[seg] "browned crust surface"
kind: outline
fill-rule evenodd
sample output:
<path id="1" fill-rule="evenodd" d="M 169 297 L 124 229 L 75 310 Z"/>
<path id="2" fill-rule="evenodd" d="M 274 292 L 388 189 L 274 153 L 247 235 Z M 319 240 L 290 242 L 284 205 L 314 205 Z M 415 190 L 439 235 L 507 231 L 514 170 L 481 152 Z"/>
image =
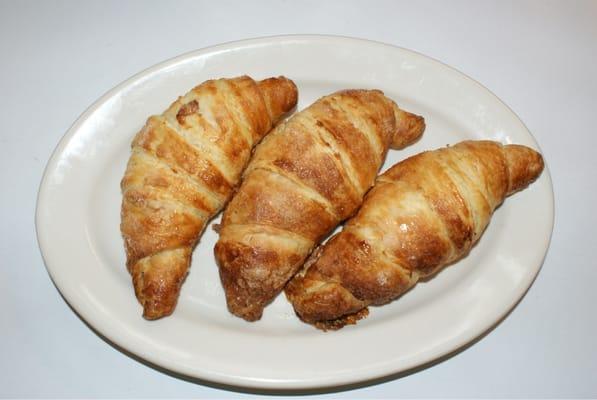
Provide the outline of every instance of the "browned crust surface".
<path id="1" fill-rule="evenodd" d="M 322 98 L 278 127 L 258 146 L 245 174 L 242 185 L 225 210 L 219 239 L 215 251 L 229 310 L 234 314 L 251 321 L 260 318 L 264 308 L 283 288 L 285 284 L 296 272 L 316 244 L 340 222 L 353 214 L 360 204 L 365 193 L 371 186 L 392 141 L 398 136 L 405 135 L 404 143 L 414 140 L 422 134 L 423 124 L 418 129 L 396 118 L 410 118 L 378 90 L 345 90 Z"/>
<path id="2" fill-rule="evenodd" d="M 171 314 L 177 302 L 181 286 L 188 272 L 192 251 L 207 223 L 227 202 L 249 159 L 253 147 L 270 129 L 281 116 L 296 105 L 297 91 L 293 82 L 283 77 L 257 82 L 246 76 L 235 78 L 206 81 L 175 101 L 162 115 L 150 117 L 144 127 L 136 136 L 132 144 L 132 152 L 121 186 L 123 194 L 121 213 L 121 228 L 127 256 L 127 266 L 132 276 L 137 298 L 143 306 L 145 319 L 154 319 Z"/>
<path id="3" fill-rule="evenodd" d="M 490 141 L 467 141 L 448 148 L 419 154 L 395 165 L 377 179 L 377 183 L 367 196 L 357 215 L 347 222 L 342 232 L 336 235 L 317 251 L 305 265 L 305 269 L 290 281 L 285 292 L 301 319 L 320 327 L 332 326 L 337 329 L 344 323 L 355 322 L 348 318 L 368 306 L 385 304 L 404 293 L 422 277 L 431 276 L 442 267 L 466 255 L 485 229 L 494 210 L 508 194 L 525 187 L 538 177 L 543 167 L 541 155 L 528 147 L 520 146 L 506 146 Z"/>

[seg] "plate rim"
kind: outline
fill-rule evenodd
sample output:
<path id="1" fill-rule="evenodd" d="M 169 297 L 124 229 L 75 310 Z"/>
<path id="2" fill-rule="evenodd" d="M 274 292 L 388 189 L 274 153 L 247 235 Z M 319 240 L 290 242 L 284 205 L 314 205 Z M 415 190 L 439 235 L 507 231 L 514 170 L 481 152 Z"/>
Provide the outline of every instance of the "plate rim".
<path id="1" fill-rule="evenodd" d="M 162 368 L 193 379 L 197 379 L 208 385 L 212 383 L 241 388 L 295 390 L 299 389 L 326 388 L 357 384 L 405 373 L 418 367 L 425 368 L 436 361 L 460 352 L 485 336 L 503 321 L 525 297 L 541 270 L 550 248 L 555 219 L 555 199 L 552 179 L 547 160 L 544 155 L 545 167 L 543 173 L 551 195 L 546 201 L 551 211 L 548 216 L 549 233 L 544 239 L 544 251 L 536 271 L 526 279 L 522 291 L 511 298 L 508 305 L 490 325 L 475 329 L 473 334 L 460 340 L 458 346 L 445 346 L 432 355 L 417 362 L 382 371 L 370 370 L 368 374 L 361 374 L 351 377 L 343 375 L 337 379 L 270 381 L 248 377 L 226 376 L 204 370 L 201 376 L 172 364 L 162 357 L 150 355 L 133 349 L 114 335 L 111 329 L 92 323 L 93 318 L 85 313 L 77 302 L 72 301 L 73 296 L 67 288 L 58 284 L 47 256 L 48 243 L 41 233 L 43 216 L 40 210 L 45 201 L 49 175 L 55 170 L 61 155 L 84 122 L 111 98 L 124 88 L 144 79 L 149 78 L 152 74 L 192 58 L 234 49 L 243 49 L 254 44 L 268 44 L 290 40 L 313 41 L 331 41 L 358 42 L 365 45 L 384 46 L 394 51 L 398 50 L 418 58 L 431 61 L 472 83 L 502 105 L 520 124 L 539 151 L 544 154 L 537 140 L 519 116 L 508 105 L 489 89 L 473 78 L 453 67 L 437 59 L 410 49 L 379 41 L 340 35 L 294 34 L 290 35 L 275 35 L 231 41 L 186 52 L 157 63 L 134 74 L 107 91 L 87 107 L 66 131 L 52 151 L 44 169 L 37 193 L 35 212 L 35 230 L 39 249 L 47 272 L 59 293 L 79 318 L 89 325 L 92 331 L 108 341 L 111 345 L 129 352 L 154 368 Z"/>

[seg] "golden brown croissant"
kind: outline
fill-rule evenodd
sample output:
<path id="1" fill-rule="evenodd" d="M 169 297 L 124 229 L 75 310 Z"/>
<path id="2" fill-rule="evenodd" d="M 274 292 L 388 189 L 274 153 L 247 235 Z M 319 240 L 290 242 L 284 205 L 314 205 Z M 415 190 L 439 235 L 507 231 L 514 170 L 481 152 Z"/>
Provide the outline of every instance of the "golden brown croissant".
<path id="1" fill-rule="evenodd" d="M 315 245 L 340 222 L 353 214 L 362 201 L 362 197 L 371 186 L 390 146 L 400 148 L 416 140 L 425 128 L 422 118 L 401 110 L 379 90 L 347 90 L 324 97 L 276 128 L 256 149 L 255 154 L 245 172 L 242 185 L 225 210 L 215 251 L 229 310 L 236 315 L 250 321 L 260 319 L 264 307 L 282 290 L 284 285 L 300 267 Z"/>
<path id="2" fill-rule="evenodd" d="M 377 179 L 376 184 L 367 195 L 357 215 L 348 221 L 342 231 L 316 250 L 299 273 L 288 283 L 285 292 L 300 318 L 322 329 L 337 329 L 367 315 L 366 306 L 384 304 L 396 298 L 413 286 L 420 278 L 432 275 L 442 267 L 466 255 L 485 229 L 495 208 L 510 194 L 525 187 L 541 173 L 544 164 L 541 155 L 530 148 L 518 145 L 503 145 L 490 141 L 466 141 L 451 147 L 419 154 L 395 165 Z"/>
<path id="3" fill-rule="evenodd" d="M 121 185 L 123 196 L 121 215 L 121 231 L 124 238 L 127 257 L 127 267 L 132 276 L 136 296 L 144 308 L 143 316 L 148 319 L 154 319 L 171 314 L 176 305 L 182 283 L 189 268 L 192 250 L 208 222 L 227 202 L 249 159 L 253 148 L 283 114 L 293 108 L 297 101 L 297 89 L 293 82 L 283 77 L 272 78 L 257 82 L 246 76 L 236 78 L 206 81 L 175 101 L 162 115 L 150 117 L 144 127 L 136 136 L 132 144 L 132 153 Z"/>

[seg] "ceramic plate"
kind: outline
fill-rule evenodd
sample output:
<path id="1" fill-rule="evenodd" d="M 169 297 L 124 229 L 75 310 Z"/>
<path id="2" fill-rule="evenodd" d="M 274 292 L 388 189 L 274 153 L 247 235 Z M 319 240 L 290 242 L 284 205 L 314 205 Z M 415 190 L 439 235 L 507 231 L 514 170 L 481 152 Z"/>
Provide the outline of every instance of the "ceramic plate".
<path id="1" fill-rule="evenodd" d="M 250 324 L 228 314 L 213 254 L 217 234 L 209 227 L 194 252 L 191 271 L 183 287 L 177 309 L 171 317 L 152 322 L 143 319 L 125 264 L 125 255 L 119 230 L 120 184 L 129 154 L 131 140 L 150 114 L 159 114 L 176 98 L 206 79 L 247 74 L 257 79 L 284 74 L 295 81 L 300 92 L 299 110 L 304 108 L 319 97 L 344 88 L 379 88 L 404 108 L 424 116 L 428 126 L 422 140 L 403 151 L 390 151 L 383 169 L 415 153 L 468 139 L 488 139 L 539 147 L 520 119 L 498 98 L 474 80 L 437 61 L 408 50 L 364 40 L 322 36 L 285 36 L 235 42 L 193 52 L 149 68 L 116 87 L 93 104 L 65 134 L 47 165 L 39 193 L 36 220 L 39 243 L 51 278 L 66 300 L 87 323 L 115 344 L 154 364 L 185 375 L 219 383 L 256 388 L 313 388 L 347 384 L 382 377 L 419 366 L 452 352 L 484 333 L 509 312 L 529 287 L 540 268 L 547 249 L 553 225 L 553 193 L 549 174 L 546 169 L 538 181 L 500 206 L 482 238 L 470 255 L 389 305 L 372 309 L 369 317 L 340 331 L 324 333 L 300 322 L 282 294 L 268 307 L 261 321 Z"/>

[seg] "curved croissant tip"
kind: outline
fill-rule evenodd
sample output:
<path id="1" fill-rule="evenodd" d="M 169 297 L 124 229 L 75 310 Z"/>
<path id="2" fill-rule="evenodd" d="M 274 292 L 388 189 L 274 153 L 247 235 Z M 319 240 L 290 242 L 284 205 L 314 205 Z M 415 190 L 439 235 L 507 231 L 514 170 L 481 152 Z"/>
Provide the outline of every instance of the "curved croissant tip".
<path id="1" fill-rule="evenodd" d="M 332 284 L 319 281 L 295 277 L 285 288 L 285 293 L 287 298 L 292 305 L 297 316 L 304 322 L 312 325 L 321 330 L 337 330 L 347 325 L 356 324 L 357 321 L 368 315 L 368 310 L 365 303 L 358 300 L 346 289 L 340 285 L 335 283 Z"/>
<path id="2" fill-rule="evenodd" d="M 392 149 L 398 150 L 412 144 L 420 139 L 426 127 L 425 119 L 421 116 L 401 110 L 396 105 L 395 110 L 397 128 L 392 139 L 391 146 Z"/>
<path id="3" fill-rule="evenodd" d="M 269 111 L 273 120 L 276 121 L 284 114 L 290 111 L 297 105 L 298 99 L 298 89 L 295 83 L 291 80 L 283 76 L 273 77 L 256 82 L 261 91 Z"/>
<path id="4" fill-rule="evenodd" d="M 265 304 L 264 298 L 257 293 L 254 292 L 246 282 L 227 267 L 220 264 L 220 276 L 224 288 L 227 307 L 230 313 L 249 322 L 253 322 L 261 319 L 264 310 Z"/>
<path id="5" fill-rule="evenodd" d="M 510 178 L 508 194 L 514 193 L 519 190 L 523 189 L 539 177 L 544 168 L 544 161 L 542 155 L 536 151 L 526 146 L 513 144 L 504 146 L 505 154 L 507 159 Z"/>
<path id="6" fill-rule="evenodd" d="M 258 250 L 252 249 L 245 245 L 234 241 L 224 241 L 220 239 L 213 248 L 220 275 L 221 282 L 224 290 L 227 306 L 230 313 L 247 321 L 252 322 L 260 319 L 265 306 L 276 296 L 272 293 L 259 286 L 260 279 L 259 268 L 260 262 Z"/>
<path id="7" fill-rule="evenodd" d="M 142 279 L 139 281 L 134 279 L 135 289 L 139 302 L 143 307 L 143 318 L 150 320 L 154 320 L 171 315 L 176 307 L 180 289 L 181 282 L 167 282 L 151 279 Z"/>
<path id="8" fill-rule="evenodd" d="M 155 320 L 172 314 L 176 307 L 182 284 L 187 274 L 190 263 L 191 247 L 184 247 L 177 249 L 164 251 L 144 258 L 130 265 L 130 271 L 136 296 L 139 302 L 143 307 L 143 317 L 148 320 Z"/>
<path id="9" fill-rule="evenodd" d="M 158 304 L 158 302 L 154 300 L 145 299 L 142 304 L 143 306 L 143 312 L 142 316 L 147 320 L 156 320 L 168 316 L 172 314 L 175 308 L 176 302 L 168 307 L 166 307 L 162 304 Z"/>
<path id="10" fill-rule="evenodd" d="M 241 301 L 237 302 L 227 297 L 227 303 L 229 312 L 234 315 L 238 317 L 243 319 L 248 322 L 254 322 L 260 320 L 262 316 L 263 312 L 263 308 L 251 305 L 243 306 Z"/>

